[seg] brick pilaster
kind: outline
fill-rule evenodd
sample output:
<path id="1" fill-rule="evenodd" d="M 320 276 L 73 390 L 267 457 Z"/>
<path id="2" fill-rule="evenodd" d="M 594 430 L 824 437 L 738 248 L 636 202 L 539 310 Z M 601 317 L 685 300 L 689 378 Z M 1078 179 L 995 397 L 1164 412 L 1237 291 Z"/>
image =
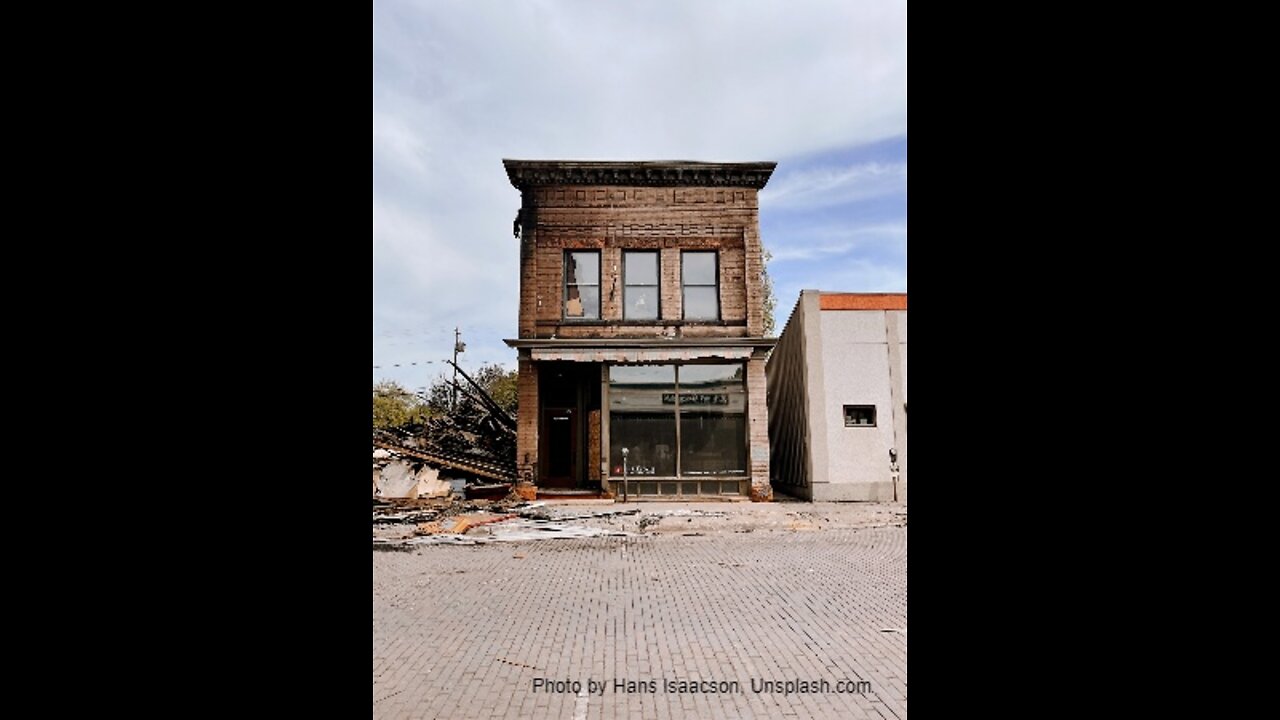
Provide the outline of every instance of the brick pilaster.
<path id="1" fill-rule="evenodd" d="M 767 390 L 765 367 L 765 359 L 761 356 L 755 356 L 747 362 L 747 390 L 749 437 L 749 459 L 751 471 L 751 500 L 756 501 L 769 501 L 774 499 L 770 480 L 770 456 L 767 412 L 766 408 Z"/>
<path id="2" fill-rule="evenodd" d="M 538 411 L 539 405 L 537 364 L 529 358 L 527 350 L 523 350 L 518 360 L 518 373 L 517 390 L 518 394 L 517 463 L 520 485 L 536 484 L 538 480 Z"/>

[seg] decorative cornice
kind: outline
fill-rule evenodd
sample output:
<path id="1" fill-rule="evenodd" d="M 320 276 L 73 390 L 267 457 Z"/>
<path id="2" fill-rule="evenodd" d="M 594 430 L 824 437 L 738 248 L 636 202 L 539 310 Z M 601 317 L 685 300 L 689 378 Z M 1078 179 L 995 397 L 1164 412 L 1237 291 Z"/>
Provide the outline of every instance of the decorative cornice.
<path id="1" fill-rule="evenodd" d="M 760 189 L 765 187 L 777 162 L 713 163 L 685 161 L 538 161 L 503 159 L 512 186 L 522 190 L 531 187 L 561 185 L 591 186 L 595 185 L 636 186 L 730 186 Z"/>

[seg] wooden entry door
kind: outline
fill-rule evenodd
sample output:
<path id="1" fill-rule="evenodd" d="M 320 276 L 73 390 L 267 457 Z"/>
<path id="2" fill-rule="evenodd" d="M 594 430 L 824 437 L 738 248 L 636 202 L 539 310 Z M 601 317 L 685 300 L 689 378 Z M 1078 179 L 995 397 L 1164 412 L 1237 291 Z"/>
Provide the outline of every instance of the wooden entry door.
<path id="1" fill-rule="evenodd" d="M 539 455 L 543 462 L 541 485 L 553 488 L 573 488 L 578 486 L 580 447 L 579 419 L 575 408 L 543 408 L 540 437 L 542 441 Z"/>

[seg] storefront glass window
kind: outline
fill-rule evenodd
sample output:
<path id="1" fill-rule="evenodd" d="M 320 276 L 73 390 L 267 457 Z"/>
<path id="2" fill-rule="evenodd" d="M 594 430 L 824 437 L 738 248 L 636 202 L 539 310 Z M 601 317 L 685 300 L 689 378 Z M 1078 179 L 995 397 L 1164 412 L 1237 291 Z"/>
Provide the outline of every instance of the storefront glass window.
<path id="1" fill-rule="evenodd" d="M 628 448 L 627 465 L 629 475 L 670 477 L 676 474 L 676 434 L 673 407 L 663 404 L 663 397 L 675 392 L 675 365 L 651 365 L 647 366 L 617 366 L 610 368 L 609 408 L 610 412 L 610 475 L 622 476 L 622 447 Z"/>
<path id="2" fill-rule="evenodd" d="M 746 475 L 746 441 L 745 390 L 741 364 L 686 365 L 679 368 L 680 418 L 680 467 L 682 476 L 719 475 Z"/>
<path id="3" fill-rule="evenodd" d="M 739 364 L 618 366 L 610 367 L 610 475 L 622 475 L 622 447 L 628 448 L 628 475 L 665 477 L 738 476 L 747 475 L 746 428 L 744 366 Z"/>

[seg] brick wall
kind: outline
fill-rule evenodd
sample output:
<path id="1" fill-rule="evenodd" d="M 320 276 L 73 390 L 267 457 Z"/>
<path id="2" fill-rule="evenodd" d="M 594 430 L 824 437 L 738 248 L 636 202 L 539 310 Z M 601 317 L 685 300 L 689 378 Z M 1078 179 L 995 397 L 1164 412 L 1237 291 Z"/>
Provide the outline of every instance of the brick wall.
<path id="1" fill-rule="evenodd" d="M 747 364 L 747 388 L 749 439 L 749 457 L 751 472 L 751 485 L 750 496 L 753 501 L 770 501 L 773 497 L 770 479 L 770 458 L 767 407 L 765 360 L 761 354 L 749 360 Z"/>
<path id="2" fill-rule="evenodd" d="M 763 267 L 758 218 L 758 189 L 766 183 L 774 163 L 595 163 L 503 160 L 513 184 L 522 189 L 522 206 L 518 220 L 521 238 L 520 338 L 600 339 L 613 338 L 709 338 L 762 337 L 764 325 L 764 296 L 760 277 Z M 764 351 L 747 362 L 747 393 L 751 499 L 772 500 L 771 487 Z M 659 318 L 648 321 L 623 320 L 623 253 L 629 249 L 659 252 Z M 594 250 L 600 252 L 600 318 L 596 320 L 564 320 L 564 258 L 569 250 Z M 719 318 L 714 321 L 684 321 L 680 255 L 685 251 L 716 251 Z M 520 359 L 518 462 L 522 476 L 537 480 L 538 383 L 536 367 L 525 350 Z M 593 419 L 588 444 L 594 459 L 598 442 L 607 444 L 608 438 L 594 435 L 599 422 Z"/>
<path id="3" fill-rule="evenodd" d="M 536 216 L 536 209 L 524 208 L 521 213 L 527 215 L 526 224 L 521 235 L 520 304 L 518 322 L 518 334 L 520 338 L 534 338 L 535 333 L 538 298 L 536 244 L 536 223 L 531 222 Z"/>
<path id="4" fill-rule="evenodd" d="M 517 384 L 518 402 L 517 433 L 517 466 L 521 482 L 536 483 L 538 478 L 538 443 L 539 439 L 538 426 L 538 383 L 537 364 L 532 361 L 527 350 L 521 350 L 518 362 L 518 377 Z"/>
<path id="5" fill-rule="evenodd" d="M 757 190 L 749 188 L 551 186 L 530 188 L 523 193 L 520 337 L 550 338 L 637 337 L 731 337 L 760 336 L 763 332 L 763 293 L 760 280 L 761 252 L 758 225 Z M 622 322 L 622 252 L 628 249 L 660 251 L 660 321 L 652 323 Z M 684 250 L 718 251 L 720 321 L 705 323 L 683 323 L 680 252 Z M 565 250 L 599 250 L 601 254 L 601 320 L 597 323 L 562 320 Z"/>

